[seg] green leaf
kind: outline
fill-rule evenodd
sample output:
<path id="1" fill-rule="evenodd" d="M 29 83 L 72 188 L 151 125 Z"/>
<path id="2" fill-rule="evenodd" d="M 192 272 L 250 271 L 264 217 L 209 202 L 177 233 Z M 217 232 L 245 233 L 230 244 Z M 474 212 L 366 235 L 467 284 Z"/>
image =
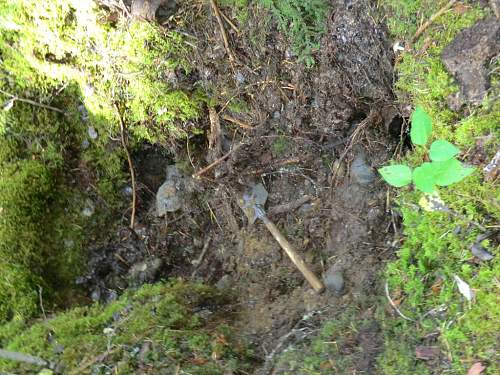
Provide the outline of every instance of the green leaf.
<path id="1" fill-rule="evenodd" d="M 449 142 L 445 140 L 435 140 L 431 145 L 429 155 L 432 161 L 436 161 L 438 162 L 450 160 L 460 152 L 458 148 Z"/>
<path id="2" fill-rule="evenodd" d="M 390 165 L 392 166 L 387 166 L 379 169 L 378 171 L 382 176 L 385 181 L 389 184 L 396 187 L 401 187 L 409 184 L 412 180 L 412 171 L 408 166 L 404 165 Z"/>
<path id="3" fill-rule="evenodd" d="M 433 193 L 435 190 L 435 185 L 437 184 L 436 179 L 436 171 L 435 167 L 431 163 L 425 162 L 420 166 L 416 168 L 413 172 L 413 181 L 416 187 L 423 192 L 428 193 Z"/>
<path id="4" fill-rule="evenodd" d="M 435 164 L 436 174 L 436 184 L 439 186 L 447 186 L 460 181 L 474 172 L 474 168 L 470 167 L 465 167 L 456 159 L 452 159 L 442 162 L 434 162 L 431 164 Z"/>
<path id="5" fill-rule="evenodd" d="M 411 126 L 410 135 L 412 143 L 418 145 L 425 145 L 432 131 L 432 122 L 431 118 L 425 111 L 421 106 L 417 106 L 412 114 L 411 119 Z"/>

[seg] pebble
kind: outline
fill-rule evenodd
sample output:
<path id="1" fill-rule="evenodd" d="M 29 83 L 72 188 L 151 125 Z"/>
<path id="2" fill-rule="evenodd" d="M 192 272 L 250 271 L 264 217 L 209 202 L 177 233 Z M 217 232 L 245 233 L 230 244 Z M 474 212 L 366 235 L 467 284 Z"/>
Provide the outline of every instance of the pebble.
<path id="1" fill-rule="evenodd" d="M 371 183 L 375 180 L 375 175 L 371 167 L 367 163 L 365 157 L 363 153 L 359 153 L 355 158 L 351 166 L 351 174 L 355 181 L 361 185 L 367 185 Z"/>
<path id="2" fill-rule="evenodd" d="M 473 255 L 482 261 L 488 261 L 494 258 L 494 256 L 489 252 L 479 243 L 476 243 L 471 246 L 471 251 Z"/>
<path id="3" fill-rule="evenodd" d="M 344 287 L 344 279 L 342 271 L 338 270 L 333 266 L 326 271 L 323 277 L 324 282 L 327 289 L 334 292 L 338 294 L 342 294 Z"/>
<path id="4" fill-rule="evenodd" d="M 162 260 L 158 258 L 151 258 L 149 259 L 135 264 L 129 269 L 128 277 L 132 283 L 142 284 L 145 282 L 150 282 L 154 281 L 160 269 L 163 264 Z"/>
<path id="5" fill-rule="evenodd" d="M 164 183 L 160 187 L 157 192 L 156 199 L 157 216 L 161 217 L 166 215 L 167 212 L 174 212 L 182 208 L 184 201 L 182 194 L 182 187 L 184 186 L 183 177 L 178 169 L 174 164 L 167 167 L 167 177 Z"/>
<path id="6" fill-rule="evenodd" d="M 245 77 L 241 72 L 237 72 L 235 75 L 235 79 L 238 84 L 242 84 L 245 83 Z"/>
<path id="7" fill-rule="evenodd" d="M 91 217 L 94 214 L 95 210 L 95 206 L 91 199 L 87 199 L 85 203 L 85 206 L 82 211 L 82 214 L 87 217 Z"/>
<path id="8" fill-rule="evenodd" d="M 94 140 L 98 138 L 98 134 L 95 128 L 91 126 L 89 126 L 87 132 L 89 136 L 92 140 Z"/>

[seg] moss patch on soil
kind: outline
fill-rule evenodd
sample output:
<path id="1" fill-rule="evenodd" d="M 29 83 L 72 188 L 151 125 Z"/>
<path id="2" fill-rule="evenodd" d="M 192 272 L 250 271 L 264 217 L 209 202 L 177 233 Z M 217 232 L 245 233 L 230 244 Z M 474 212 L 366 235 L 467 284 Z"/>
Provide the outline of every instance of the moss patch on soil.
<path id="1" fill-rule="evenodd" d="M 41 3 L 25 0 L 0 2 L 0 98 L 4 110 L 0 111 L 0 267 L 3 271 L 0 280 L 0 321 L 28 318 L 39 311 L 38 302 L 40 289 L 47 307 L 66 298 L 57 298 L 59 285 L 70 286 L 81 269 L 84 243 L 109 234 L 124 205 L 121 191 L 127 180 L 124 151 L 119 140 L 119 111 L 128 127 L 131 148 L 144 141 L 163 143 L 199 131 L 192 121 L 197 118 L 205 99 L 201 92 L 179 82 L 187 79 L 191 71 L 187 58 L 190 48 L 181 34 L 144 22 L 125 23 L 110 11 L 104 11 L 93 2 L 69 1 L 49 1 Z M 94 230 L 103 227 L 111 228 L 109 233 Z"/>
<path id="2" fill-rule="evenodd" d="M 223 308 L 228 299 L 219 292 L 206 286 L 178 281 L 171 283 L 160 283 L 153 285 L 145 285 L 135 292 L 129 291 L 118 300 L 105 306 L 97 305 L 75 308 L 48 319 L 30 325 L 20 322 L 12 322 L 0 327 L 0 346 L 8 350 L 29 352 L 50 362 L 61 371 L 68 374 L 97 373 L 110 369 L 121 374 L 132 374 L 144 371 L 150 373 L 163 373 L 218 374 L 230 372 L 237 374 L 246 373 L 251 369 L 252 353 L 246 344 L 235 336 L 228 326 L 217 321 L 227 321 L 227 317 L 220 319 L 212 312 Z M 34 367 L 17 363 L 0 360 L 0 371 L 33 373 Z"/>
<path id="3" fill-rule="evenodd" d="M 381 372 L 385 374 L 463 374 L 477 361 L 483 362 L 487 367 L 485 374 L 496 374 L 498 369 L 494 359 L 498 338 L 494 328 L 500 320 L 497 306 L 500 301 L 496 276 L 499 272 L 498 243 L 494 238 L 483 243 L 486 249 L 497 256 L 489 261 L 480 261 L 471 254 L 471 247 L 485 230 L 495 230 L 493 226 L 499 213 L 497 185 L 486 180 L 482 169 L 493 157 L 496 151 L 498 135 L 499 102 L 486 99 L 480 108 L 467 108 L 464 112 L 456 113 L 448 108 L 446 98 L 458 89 L 439 58 L 441 52 L 457 33 L 488 14 L 488 10 L 473 4 L 458 4 L 434 22 L 418 40 L 411 51 L 403 52 L 397 65 L 398 79 L 396 87 L 400 102 L 423 106 L 433 119 L 433 136 L 449 141 L 460 146 L 464 151 L 461 156 L 462 161 L 478 166 L 474 175 L 453 186 L 440 189 L 439 195 L 451 212 L 428 212 L 417 206 L 422 194 L 405 188 L 395 192 L 403 219 L 404 242 L 395 261 L 389 263 L 385 274 L 391 295 L 403 313 L 415 321 L 409 322 L 392 313 L 383 313 L 382 324 L 385 337 L 384 351 L 378 361 Z M 427 18 L 446 3 L 416 2 L 406 3 L 386 1 L 381 4 L 392 14 L 387 23 L 396 40 L 408 40 L 414 34 L 419 17 Z M 467 282 L 475 293 L 474 301 L 467 302 L 458 290 L 455 275 Z M 439 347 L 436 356 L 427 360 L 417 359 L 415 350 L 418 345 Z M 422 148 L 417 148 L 404 156 L 405 162 L 420 164 L 427 152 Z M 479 151 L 484 156 L 478 161 L 476 156 Z"/>

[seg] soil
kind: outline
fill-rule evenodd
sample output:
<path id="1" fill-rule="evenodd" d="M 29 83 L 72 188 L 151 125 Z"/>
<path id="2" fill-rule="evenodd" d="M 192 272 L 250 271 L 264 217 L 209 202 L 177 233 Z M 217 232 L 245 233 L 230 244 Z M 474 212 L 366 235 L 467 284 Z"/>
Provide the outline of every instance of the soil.
<path id="1" fill-rule="evenodd" d="M 188 32 L 197 46 L 194 64 L 199 69 L 188 77 L 180 77 L 179 82 L 194 82 L 216 97 L 218 103 L 226 103 L 215 108 L 220 126 L 218 155 L 209 154 L 215 159 L 234 149 L 230 156 L 196 180 L 196 191 L 181 210 L 158 219 L 155 214 L 155 193 L 165 177 L 166 165 L 175 164 L 188 175 L 208 165 L 206 137 L 193 137 L 172 152 L 157 146 L 146 145 L 134 154 L 134 162 L 139 183 L 138 223 L 135 232 L 121 228 L 114 241 L 93 249 L 89 266 L 92 271 L 80 281 L 88 286 L 94 299 L 111 300 L 128 285 L 165 278 L 180 277 L 210 283 L 233 293 L 236 299 L 232 308 L 233 323 L 254 346 L 262 361 L 255 373 L 272 373 L 276 357 L 294 341 L 283 341 L 305 315 L 321 312 L 315 326 L 337 314 L 345 305 L 356 306 L 361 318 L 371 317 L 370 297 L 381 293 L 377 275 L 386 260 L 392 256 L 397 246 L 393 240 L 399 219 L 387 204 L 387 187 L 378 177 L 375 169 L 387 163 L 401 144 L 402 123 L 392 90 L 394 56 L 384 26 L 377 23 L 369 2 L 334 1 L 321 49 L 316 55 L 317 64 L 311 70 L 294 61 L 288 44 L 271 20 L 252 7 L 249 23 L 238 33 L 226 24 L 234 62 L 228 57 L 217 21 L 208 3 L 201 6 L 182 3 L 179 10 L 184 18 L 191 19 Z M 257 182 L 263 183 L 269 193 L 266 209 L 280 208 L 272 219 L 318 276 L 332 269 L 343 274 L 344 287 L 341 293 L 333 291 L 315 294 L 262 223 L 249 224 L 237 202 L 243 190 Z M 380 329 L 375 322 L 359 333 L 350 350 L 363 350 L 355 369 L 361 373 L 370 373 L 380 346 Z M 208 132 L 212 129 L 208 111 L 198 125 Z M 137 277 L 137 263 L 146 271 Z M 312 198 L 301 205 L 301 199 L 306 195 Z"/>

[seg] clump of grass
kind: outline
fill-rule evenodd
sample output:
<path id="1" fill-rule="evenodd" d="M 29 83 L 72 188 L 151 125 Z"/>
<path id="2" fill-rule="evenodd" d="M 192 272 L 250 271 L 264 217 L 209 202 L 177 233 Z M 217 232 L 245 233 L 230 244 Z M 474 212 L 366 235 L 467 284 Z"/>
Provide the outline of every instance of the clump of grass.
<path id="1" fill-rule="evenodd" d="M 498 194 L 498 188 L 483 178 L 482 172 L 479 168 L 472 176 L 454 186 L 439 191 L 441 198 L 454 214 L 443 212 L 430 212 L 419 209 L 417 204 L 422 194 L 410 190 L 400 191 L 397 199 L 403 216 L 404 240 L 397 259 L 388 264 L 385 275 L 394 299 L 400 302 L 399 308 L 416 322 L 409 322 L 396 316 L 390 318 L 385 312 L 381 316 L 385 337 L 384 350 L 378 361 L 380 370 L 386 374 L 425 374 L 437 373 L 464 374 L 474 362 L 481 361 L 488 365 L 485 374 L 497 373 L 498 367 L 493 360 L 497 339 L 494 326 L 500 319 L 496 306 L 500 301 L 495 286 L 495 275 L 499 270 L 498 256 L 487 262 L 474 262 L 470 248 L 482 231 L 474 222 L 487 226 L 500 212 L 495 198 Z M 404 52 L 396 68 L 398 76 L 396 87 L 401 102 L 422 106 L 431 116 L 436 137 L 445 139 L 467 150 L 479 145 L 489 161 L 496 151 L 493 139 L 498 131 L 495 119 L 500 115 L 500 102 L 486 99 L 483 105 L 464 117 L 448 108 L 446 100 L 449 95 L 456 92 L 458 88 L 440 60 L 441 50 L 451 42 L 456 34 L 487 14 L 487 10 L 471 4 L 465 11 L 452 9 L 437 19 L 427 31 L 431 41 L 424 53 Z M 408 3 L 385 1 L 380 5 L 393 11 L 388 23 L 393 36 L 400 40 L 409 40 L 416 29 L 418 19 L 428 17 L 444 4 L 419 1 Z M 425 338 L 432 334 L 438 335 L 433 345 L 439 345 L 445 366 L 436 369 L 415 358 L 415 347 L 426 343 Z M 465 280 L 476 293 L 475 301 L 469 303 L 459 292 L 454 279 L 454 274 Z M 413 165 L 423 162 L 423 151 L 416 150 L 405 156 L 406 161 Z M 423 47 L 425 35 L 413 46 L 417 52 Z M 490 253 L 497 253 L 497 249 L 490 243 L 485 245 Z"/>
<path id="2" fill-rule="evenodd" d="M 192 374 L 218 374 L 226 372 L 243 373 L 251 368 L 252 354 L 247 345 L 236 338 L 228 327 L 214 319 L 202 317 L 201 311 L 209 306 L 219 307 L 227 303 L 227 298 L 215 290 L 198 284 L 177 282 L 146 285 L 134 292 L 129 291 L 118 300 L 105 306 L 97 305 L 71 309 L 52 319 L 30 325 L 20 322 L 12 322 L 0 327 L 0 346 L 9 350 L 29 353 L 59 364 L 66 374 L 80 369 L 78 373 L 99 372 L 106 368 L 113 368 L 119 373 L 138 373 L 144 366 L 159 373 L 185 372 Z M 34 368 L 24 364 L 0 360 L 0 371 L 32 373 Z M 104 353 L 108 353 L 102 360 L 85 367 L 85 363 Z M 148 346 L 141 359 L 140 353 L 144 346 Z M 62 352 L 56 355 L 57 347 L 62 348 Z"/>
<path id="3" fill-rule="evenodd" d="M 292 50 L 299 60 L 309 66 L 314 65 L 314 54 L 320 47 L 320 39 L 322 35 L 326 30 L 326 22 L 327 16 L 330 10 L 329 3 L 324 0 L 311 0 L 307 1 L 293 0 L 260 0 L 262 4 L 270 9 L 277 20 L 279 29 L 287 35 L 291 42 L 292 46 Z"/>

